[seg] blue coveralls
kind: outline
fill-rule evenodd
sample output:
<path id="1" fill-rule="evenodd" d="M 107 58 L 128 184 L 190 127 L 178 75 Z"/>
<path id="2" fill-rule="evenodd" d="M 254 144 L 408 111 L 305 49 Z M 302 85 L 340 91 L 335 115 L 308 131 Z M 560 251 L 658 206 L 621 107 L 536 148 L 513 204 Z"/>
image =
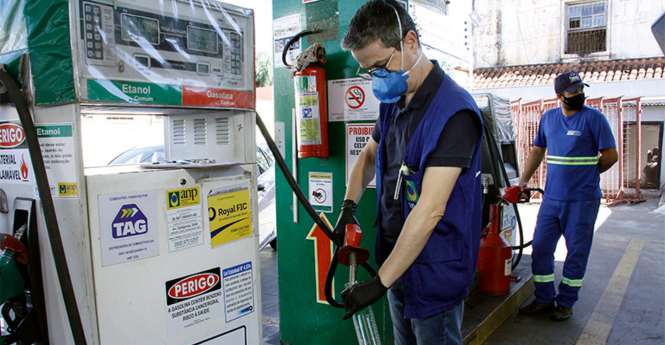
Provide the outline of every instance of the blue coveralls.
<path id="1" fill-rule="evenodd" d="M 536 289 L 535 300 L 540 303 L 548 303 L 555 300 L 558 306 L 572 307 L 577 300 L 579 291 L 582 285 L 593 237 L 594 225 L 597 216 L 602 193 L 599 186 L 600 178 L 598 163 L 600 150 L 616 147 L 609 123 L 603 114 L 594 108 L 585 106 L 570 117 L 563 116 L 561 108 L 552 109 L 545 113 L 541 119 L 538 133 L 533 145 L 547 149 L 547 175 L 545 193 L 538 216 L 533 242 L 532 269 Z M 564 264 L 562 281 L 559 285 L 559 294 L 555 296 L 554 281 L 554 251 L 562 234 L 566 240 L 567 254 Z"/>
<path id="2" fill-rule="evenodd" d="M 436 226 L 429 240 L 415 261 L 402 276 L 402 284 L 405 298 L 404 313 L 405 318 L 421 319 L 452 308 L 465 298 L 473 281 L 473 275 L 477 262 L 481 230 L 482 189 L 480 179 L 480 147 L 482 135 L 475 146 L 469 168 L 462 171 L 454 187 L 446 207 L 445 214 Z M 480 118 L 480 113 L 473 99 L 468 92 L 457 85 L 449 76 L 445 75 L 440 87 L 410 140 L 404 158 L 404 164 L 414 172 L 403 176 L 403 183 L 400 192 L 402 214 L 405 221 L 416 203 L 421 192 L 422 181 L 428 157 L 435 148 L 441 133 L 449 118 L 461 110 L 468 110 Z M 382 178 L 386 168 L 386 134 L 380 137 L 376 160 L 377 182 L 377 202 L 381 200 Z M 392 117 L 396 111 L 394 104 L 381 104 L 380 119 L 381 132 L 388 133 Z M 386 258 L 380 256 L 380 249 L 382 230 L 380 222 L 376 245 L 377 261 L 380 266 Z M 377 203 L 378 213 L 381 208 Z"/>

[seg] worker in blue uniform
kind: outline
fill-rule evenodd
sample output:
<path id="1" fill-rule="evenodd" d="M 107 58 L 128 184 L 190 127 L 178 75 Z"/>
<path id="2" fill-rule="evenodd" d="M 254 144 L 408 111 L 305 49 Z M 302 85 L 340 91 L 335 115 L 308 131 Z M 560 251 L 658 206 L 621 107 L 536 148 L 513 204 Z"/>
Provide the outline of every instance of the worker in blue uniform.
<path id="1" fill-rule="evenodd" d="M 350 22 L 348 31 L 342 41 L 342 47 L 350 51 L 359 64 L 358 76 L 371 80 L 374 95 L 381 101 L 379 119 L 369 140 L 352 168 L 340 216 L 334 231 L 340 237 L 347 223 L 352 222 L 356 205 L 368 184 L 376 174 L 378 203 L 376 257 L 380 269 L 373 279 L 353 286 L 342 293 L 346 310 L 345 318 L 377 301 L 387 292 L 393 322 L 396 344 L 462 344 L 461 329 L 463 302 L 473 281 L 473 275 L 477 262 L 481 228 L 480 146 L 482 135 L 482 122 L 478 108 L 470 94 L 458 85 L 433 61 L 428 60 L 424 55 L 414 23 L 402 6 L 393 0 L 373 0 L 361 7 Z"/>
<path id="2" fill-rule="evenodd" d="M 581 288 L 593 239 L 594 227 L 602 194 L 599 184 L 601 174 L 610 168 L 617 160 L 616 144 L 606 117 L 598 110 L 584 105 L 585 98 L 584 87 L 588 86 L 576 72 L 564 72 L 555 79 L 555 91 L 563 106 L 545 112 L 540 120 L 538 132 L 528 157 L 519 185 L 525 186 L 540 164 L 547 150 L 547 174 L 545 192 L 538 216 L 533 242 L 532 255 L 532 268 L 535 285 L 535 298 L 531 304 L 519 308 L 520 313 L 526 315 L 550 312 L 553 320 L 561 321 L 569 318 Z M 556 296 L 554 282 L 554 251 L 562 234 L 566 240 L 567 254 L 563 268 L 563 276 Z"/>

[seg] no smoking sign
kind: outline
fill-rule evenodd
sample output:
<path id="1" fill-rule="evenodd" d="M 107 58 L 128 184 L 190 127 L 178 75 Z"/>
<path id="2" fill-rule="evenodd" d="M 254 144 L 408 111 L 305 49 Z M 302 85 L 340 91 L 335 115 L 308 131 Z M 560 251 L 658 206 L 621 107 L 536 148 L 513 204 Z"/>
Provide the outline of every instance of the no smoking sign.
<path id="1" fill-rule="evenodd" d="M 371 81 L 360 78 L 352 78 L 348 79 L 328 80 L 329 122 L 344 121 L 376 121 L 379 113 L 379 102 L 373 94 Z"/>
<path id="2" fill-rule="evenodd" d="M 365 93 L 360 87 L 356 86 L 351 86 L 346 92 L 345 99 L 346 105 L 352 109 L 357 109 L 361 107 L 364 103 L 365 99 Z"/>

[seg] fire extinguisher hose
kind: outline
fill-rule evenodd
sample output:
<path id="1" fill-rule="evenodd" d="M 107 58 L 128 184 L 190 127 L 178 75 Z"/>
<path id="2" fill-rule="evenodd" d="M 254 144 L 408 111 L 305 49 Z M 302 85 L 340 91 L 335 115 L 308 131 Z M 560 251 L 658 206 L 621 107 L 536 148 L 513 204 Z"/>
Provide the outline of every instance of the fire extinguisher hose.
<path id="1" fill-rule="evenodd" d="M 15 105 L 21 122 L 25 132 L 26 140 L 33 167 L 36 182 L 43 210 L 47 230 L 52 250 L 57 273 L 68 318 L 75 344 L 87 344 L 75 296 L 62 241 L 61 234 L 58 224 L 45 166 L 38 139 L 35 126 L 32 120 L 28 104 L 18 85 L 5 69 L 3 65 L 0 65 L 0 82 L 6 89 Z"/>
<path id="2" fill-rule="evenodd" d="M 317 33 L 321 30 L 303 30 L 295 35 L 286 43 L 282 52 L 282 60 L 283 64 L 287 67 L 292 67 L 292 65 L 289 65 L 286 60 L 288 52 L 291 46 L 292 45 L 296 42 L 302 37 L 310 34 Z"/>
<path id="3" fill-rule="evenodd" d="M 276 161 L 291 188 L 295 193 L 297 198 L 303 206 L 308 214 L 314 221 L 317 225 L 324 233 L 336 246 L 336 247 L 326 279 L 325 290 L 326 299 L 329 304 L 334 307 L 343 308 L 343 303 L 336 301 L 332 295 L 332 282 L 336 269 L 338 263 L 337 256 L 339 249 L 343 244 L 338 242 L 332 231 L 324 221 L 319 217 L 295 180 L 275 143 L 258 113 L 256 113 L 256 123 L 268 146 L 273 153 Z M 360 266 L 366 269 L 369 274 L 373 277 L 377 274 L 374 269 L 367 261 Z"/>

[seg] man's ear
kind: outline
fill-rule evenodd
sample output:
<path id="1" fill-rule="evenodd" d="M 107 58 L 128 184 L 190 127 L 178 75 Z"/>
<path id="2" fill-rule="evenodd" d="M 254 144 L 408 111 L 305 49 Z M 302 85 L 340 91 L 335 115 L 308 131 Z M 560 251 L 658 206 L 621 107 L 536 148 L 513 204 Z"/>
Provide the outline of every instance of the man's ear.
<path id="1" fill-rule="evenodd" d="M 417 53 L 417 51 L 419 44 L 419 39 L 415 32 L 411 29 L 406 35 L 404 38 L 404 42 L 405 50 L 408 50 L 413 54 Z"/>
<path id="2" fill-rule="evenodd" d="M 562 102 L 563 102 L 563 97 L 561 93 L 557 93 L 556 95 L 558 100 Z"/>

